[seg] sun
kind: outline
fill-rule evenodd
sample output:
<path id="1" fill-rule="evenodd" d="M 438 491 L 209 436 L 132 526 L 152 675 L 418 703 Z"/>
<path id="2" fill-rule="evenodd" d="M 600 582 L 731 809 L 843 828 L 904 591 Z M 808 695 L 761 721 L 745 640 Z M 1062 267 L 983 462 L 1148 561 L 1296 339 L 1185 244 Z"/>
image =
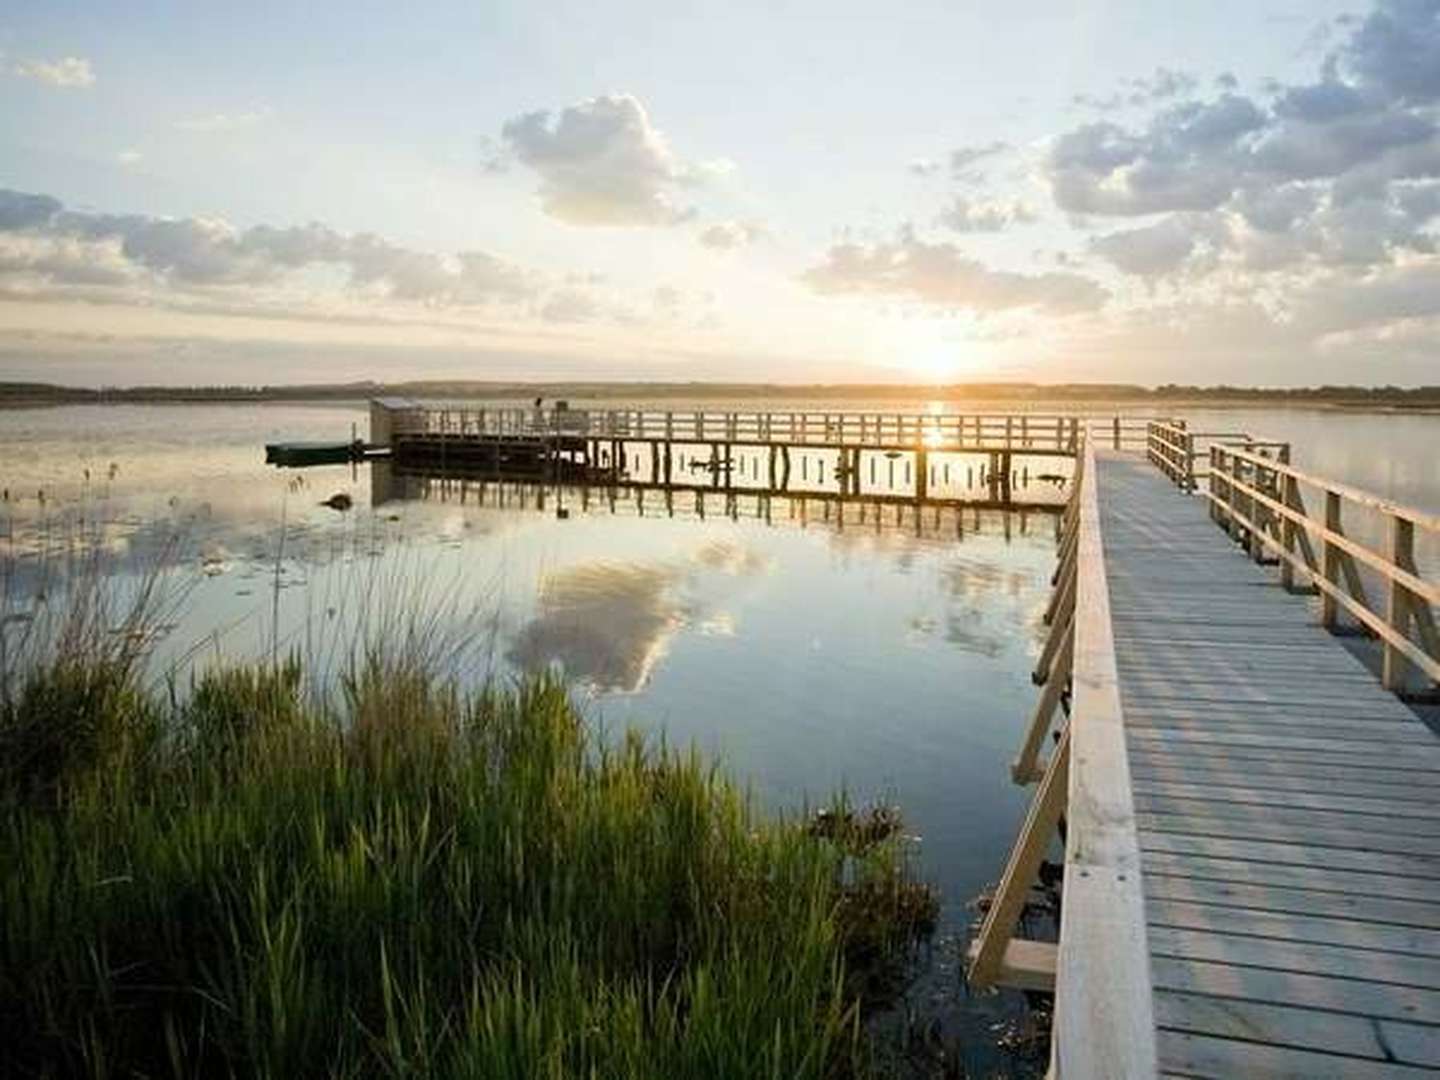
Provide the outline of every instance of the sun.
<path id="1" fill-rule="evenodd" d="M 957 349 L 952 346 L 934 346 L 917 350 L 906 357 L 905 366 L 917 381 L 937 385 L 953 382 L 963 367 Z"/>

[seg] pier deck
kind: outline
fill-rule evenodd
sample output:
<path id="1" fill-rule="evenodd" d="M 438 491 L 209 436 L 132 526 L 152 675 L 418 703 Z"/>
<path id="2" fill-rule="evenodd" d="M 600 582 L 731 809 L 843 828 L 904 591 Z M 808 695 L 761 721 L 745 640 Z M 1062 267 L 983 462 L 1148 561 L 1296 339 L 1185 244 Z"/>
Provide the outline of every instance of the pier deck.
<path id="1" fill-rule="evenodd" d="M 1440 738 L 1392 691 L 1436 678 L 1435 589 L 1414 567 L 1414 530 L 1440 528 L 1435 518 L 1293 470 L 1285 447 L 1269 456 L 1251 446 L 1213 449 L 1207 490 L 1198 493 L 1189 435 L 1179 466 L 1168 443 L 1141 455 L 1088 445 L 1066 531 L 1047 641 L 1036 674 L 1044 689 L 1014 768 L 1017 781 L 1039 783 L 1033 804 L 970 956 L 971 982 L 1055 990 L 1052 1074 L 1067 1077 L 1407 1077 L 1440 1071 Z M 1064 833 L 1064 893 L 1058 943 L 1015 938 L 1015 923 L 1058 828 Z M 1386 517 L 1389 545 L 1382 555 L 1348 537 L 1339 523 L 1342 496 Z M 1371 670 L 1334 630 L 1341 609 L 1379 635 L 1380 671 Z M 1301 479 L 1324 492 L 1326 517 L 1310 519 L 1297 490 Z"/>
<path id="2" fill-rule="evenodd" d="M 1335 637 L 1317 625 L 1309 598 L 1282 590 L 1274 574 L 1223 541 L 1200 499 L 1187 498 L 1142 457 L 1101 451 L 1096 475 L 1109 600 L 1139 850 L 1159 1068 L 1182 1075 L 1411 1076 L 1396 1063 L 1440 1068 L 1440 930 L 1440 740 Z"/>

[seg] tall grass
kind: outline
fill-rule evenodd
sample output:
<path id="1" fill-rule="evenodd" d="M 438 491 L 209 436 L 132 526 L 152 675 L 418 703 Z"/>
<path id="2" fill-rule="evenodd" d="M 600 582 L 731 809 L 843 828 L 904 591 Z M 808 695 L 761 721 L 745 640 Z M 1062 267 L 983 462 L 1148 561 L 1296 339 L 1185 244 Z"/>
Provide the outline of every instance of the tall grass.
<path id="1" fill-rule="evenodd" d="M 4 672 L 0 732 L 0 1074 L 48 1076 L 839 1077 L 871 1071 L 862 1017 L 892 967 L 933 916 L 933 899 L 912 880 L 897 829 L 825 828 L 762 816 L 733 782 L 699 758 L 638 737 L 597 738 L 555 679 L 465 691 L 408 652 L 363 647 L 340 679 L 319 692 L 297 657 L 210 668 L 180 694 L 144 684 L 135 652 L 119 652 L 110 618 Z"/>

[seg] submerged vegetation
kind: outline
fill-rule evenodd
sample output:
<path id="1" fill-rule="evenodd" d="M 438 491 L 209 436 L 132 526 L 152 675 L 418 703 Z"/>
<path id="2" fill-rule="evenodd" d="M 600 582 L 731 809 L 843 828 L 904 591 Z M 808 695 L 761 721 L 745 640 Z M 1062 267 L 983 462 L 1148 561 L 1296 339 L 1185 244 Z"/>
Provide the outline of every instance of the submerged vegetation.
<path id="1" fill-rule="evenodd" d="M 366 647 L 321 690 L 296 655 L 249 665 L 216 664 L 183 683 L 146 680 L 144 619 L 116 620 L 97 603 L 72 607 L 56 632 L 0 657 L 0 1028 L 6 1032 L 0 1074 L 67 1076 L 845 1077 L 873 1070 L 863 1017 L 883 1000 L 897 963 L 934 920 L 935 898 L 910 875 L 903 837 L 889 812 L 860 823 L 841 805 L 825 828 L 763 815 L 727 777 L 697 757 L 633 735 L 609 740 L 592 731 L 556 679 L 465 690 L 418 653 Z"/>

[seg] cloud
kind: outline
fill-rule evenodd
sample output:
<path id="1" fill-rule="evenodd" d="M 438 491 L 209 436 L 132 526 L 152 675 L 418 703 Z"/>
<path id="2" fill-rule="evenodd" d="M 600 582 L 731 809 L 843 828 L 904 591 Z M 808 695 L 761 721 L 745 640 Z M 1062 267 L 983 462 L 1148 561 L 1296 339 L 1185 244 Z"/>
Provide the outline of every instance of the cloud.
<path id="1" fill-rule="evenodd" d="M 1230 197 L 1244 174 L 1249 138 L 1265 126 L 1266 117 L 1251 99 L 1228 92 L 1209 103 L 1187 102 L 1168 107 L 1155 116 L 1145 130 L 1137 133 L 1107 121 L 1086 124 L 1055 139 L 1044 165 L 1055 200 L 1061 209 L 1078 214 L 1134 215 L 1172 211 L 1214 209 Z"/>
<path id="2" fill-rule="evenodd" d="M 1361 83 L 1375 87 L 1392 100 L 1412 105 L 1433 104 L 1440 100 L 1440 5 L 1433 0 L 1380 0 L 1374 11 L 1367 15 L 1337 56 Z"/>
<path id="3" fill-rule="evenodd" d="M 126 149 L 117 152 L 116 157 L 117 163 L 127 166 L 137 164 L 143 159 L 143 155 L 140 151 L 133 149 Z"/>
<path id="4" fill-rule="evenodd" d="M 1224 225 L 1212 215 L 1195 215 L 1175 214 L 1151 225 L 1113 233 L 1092 239 L 1090 249 L 1125 273 L 1153 279 L 1173 275 L 1186 266 L 1197 254 L 1207 241 L 1222 241 L 1225 234 Z"/>
<path id="5" fill-rule="evenodd" d="M 699 233 L 697 239 L 702 246 L 718 250 L 727 250 L 752 244 L 757 242 L 766 236 L 768 231 L 762 223 L 756 222 L 725 221 L 708 226 Z"/>
<path id="6" fill-rule="evenodd" d="M 974 200 L 957 195 L 942 212 L 938 219 L 940 223 L 957 232 L 964 233 L 996 232 L 1004 230 L 1014 225 L 1033 223 L 1038 219 L 1035 210 L 1023 202 L 987 201 Z"/>
<path id="7" fill-rule="evenodd" d="M 1350 35 L 1324 58 L 1315 81 L 1294 85 L 1272 84 L 1273 100 L 1267 109 L 1235 91 L 1232 78 L 1211 101 L 1187 100 L 1163 107 L 1138 129 L 1107 122 L 1082 125 L 1054 139 L 1043 167 L 1056 204 L 1076 215 L 1124 216 L 1216 210 L 1254 201 L 1253 192 L 1309 181 L 1326 181 L 1335 200 L 1384 198 L 1393 183 L 1440 177 L 1440 130 L 1433 107 L 1440 102 L 1440 4 L 1433 0 L 1381 0 L 1369 15 L 1352 23 Z M 1190 94 L 1197 84 L 1160 68 L 1142 89 L 1154 99 Z"/>
<path id="8" fill-rule="evenodd" d="M 579 288 L 567 287 L 558 290 L 550 295 L 540 309 L 540 317 L 547 322 L 556 323 L 579 323 L 591 321 L 600 316 L 602 312 L 600 305 L 591 293 Z"/>
<path id="9" fill-rule="evenodd" d="M 950 152 L 948 159 L 952 174 L 957 176 L 963 174 L 980 161 L 1009 151 L 1012 145 L 1000 139 L 986 144 L 959 147 Z"/>
<path id="10" fill-rule="evenodd" d="M 512 156 L 539 176 L 541 205 L 547 214 L 568 224 L 583 226 L 664 226 L 678 224 L 695 217 L 695 210 L 677 201 L 678 193 L 730 168 L 727 163 L 689 164 L 676 157 L 662 134 L 652 126 L 643 105 L 633 96 L 622 94 L 596 97 L 565 108 L 555 116 L 544 110 L 513 117 L 502 129 L 502 140 Z"/>
<path id="11" fill-rule="evenodd" d="M 24 193 L 0 188 L 0 231 L 14 231 L 39 227 L 49 223 L 62 208 L 60 201 L 48 195 Z"/>
<path id="12" fill-rule="evenodd" d="M 60 284 L 138 282 L 147 276 L 152 283 L 179 289 L 282 284 L 292 273 L 334 267 L 346 273 L 348 288 L 393 299 L 439 305 L 463 305 L 532 299 L 540 284 L 526 271 L 490 253 L 466 250 L 448 257 L 404 248 L 371 234 L 345 234 L 319 223 L 287 227 L 260 224 L 242 230 L 219 218 L 167 218 L 68 210 L 54 197 L 0 189 L 0 237 L 11 242 L 12 256 L 0 273 L 29 273 Z M 84 275 L 81 264 L 88 257 L 99 269 L 94 277 Z M 22 240 L 26 256 L 16 255 Z"/>
<path id="13" fill-rule="evenodd" d="M 197 133 L 211 133 L 233 131 L 255 126 L 267 120 L 273 114 L 269 106 L 233 113 L 220 112 L 178 120 L 174 125 L 178 130 Z"/>
<path id="14" fill-rule="evenodd" d="M 33 59 L 16 61 L 11 70 L 18 77 L 30 79 L 63 88 L 87 88 L 94 85 L 96 78 L 90 61 L 85 58 L 69 56 L 52 61 Z"/>
<path id="15" fill-rule="evenodd" d="M 1107 299 L 1106 291 L 1088 278 L 1068 273 L 1024 274 L 990 269 L 964 256 L 953 243 L 927 243 L 905 231 L 895 241 L 870 245 L 844 243 L 831 246 L 823 262 L 806 271 L 801 279 L 819 294 L 884 296 L 913 301 L 943 311 L 968 311 L 982 314 L 1028 308 L 1057 316 L 1098 309 Z"/>

